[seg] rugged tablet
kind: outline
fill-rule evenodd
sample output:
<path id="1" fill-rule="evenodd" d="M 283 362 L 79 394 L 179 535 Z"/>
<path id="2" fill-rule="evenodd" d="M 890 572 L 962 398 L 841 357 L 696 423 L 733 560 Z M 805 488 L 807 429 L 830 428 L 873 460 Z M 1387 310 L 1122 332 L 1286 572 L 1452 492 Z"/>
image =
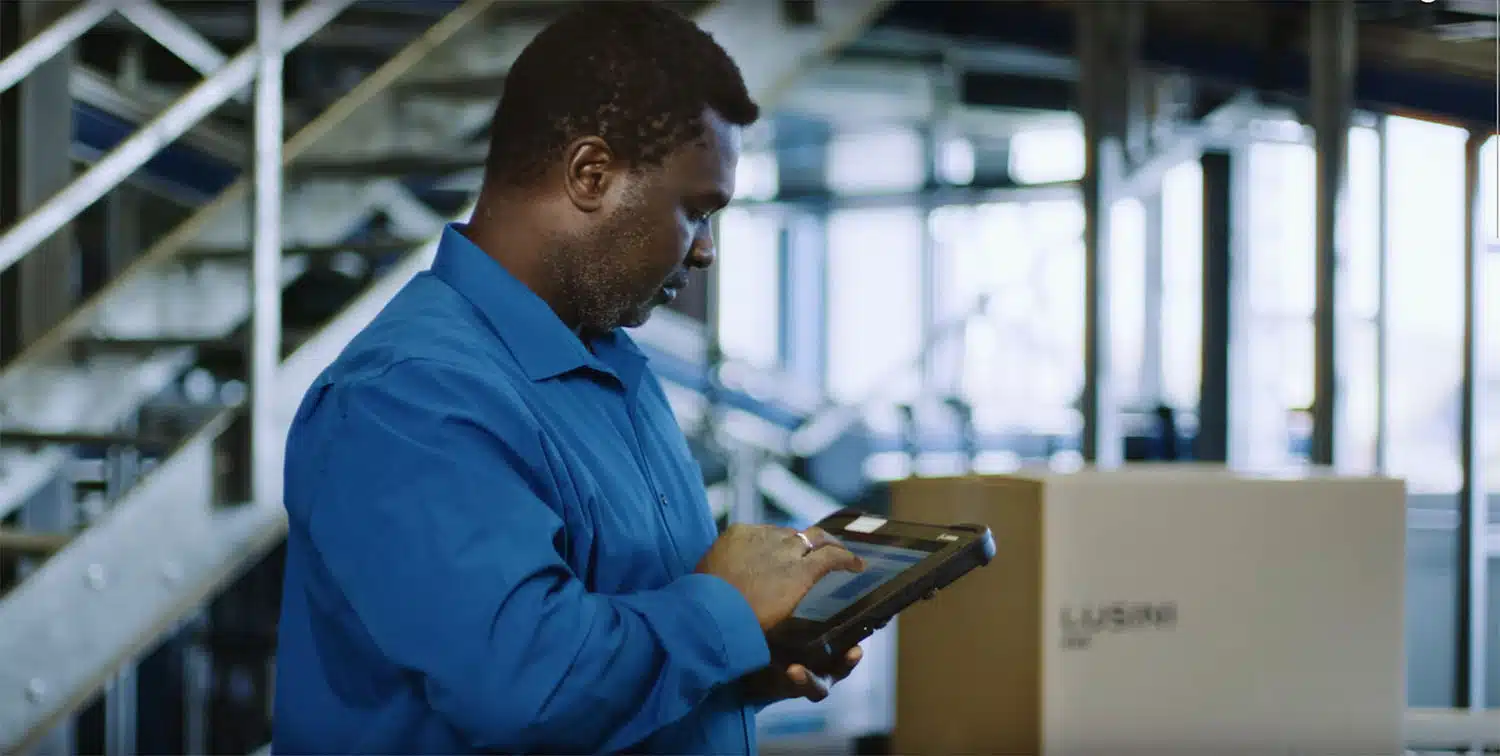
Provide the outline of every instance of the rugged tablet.
<path id="1" fill-rule="evenodd" d="M 791 617 L 771 629 L 767 638 L 778 659 L 803 664 L 816 672 L 826 671 L 850 649 L 912 603 L 929 596 L 974 569 L 988 563 L 995 555 L 994 539 L 986 527 L 972 524 L 938 525 L 896 521 L 845 508 L 817 524 L 866 562 L 863 573 L 833 572 L 818 582 L 798 605 Z"/>

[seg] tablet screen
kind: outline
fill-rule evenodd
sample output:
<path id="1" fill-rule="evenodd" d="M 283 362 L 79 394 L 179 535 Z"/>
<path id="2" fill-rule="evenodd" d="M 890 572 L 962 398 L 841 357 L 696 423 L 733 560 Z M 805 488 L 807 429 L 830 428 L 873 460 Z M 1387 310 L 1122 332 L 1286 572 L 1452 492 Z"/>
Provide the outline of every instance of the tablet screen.
<path id="1" fill-rule="evenodd" d="M 865 561 L 865 570 L 861 573 L 838 571 L 829 574 L 815 584 L 793 612 L 793 617 L 814 622 L 826 621 L 908 569 L 917 565 L 930 555 L 928 551 L 848 540 L 844 540 L 843 545 Z"/>

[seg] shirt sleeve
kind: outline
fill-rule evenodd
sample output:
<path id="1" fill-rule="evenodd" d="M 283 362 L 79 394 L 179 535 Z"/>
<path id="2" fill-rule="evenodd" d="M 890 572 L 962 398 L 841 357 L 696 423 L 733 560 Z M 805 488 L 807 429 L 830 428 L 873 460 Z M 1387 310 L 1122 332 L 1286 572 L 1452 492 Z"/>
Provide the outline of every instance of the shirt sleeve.
<path id="1" fill-rule="evenodd" d="M 316 551 L 378 647 L 394 664 L 419 676 L 431 707 L 478 748 L 514 752 L 607 752 L 625 749 L 690 712 L 716 688 L 770 663 L 765 639 L 751 608 L 736 588 L 713 576 L 687 575 L 657 590 L 617 596 L 590 593 L 559 555 L 564 524 L 555 507 L 561 495 L 537 426 L 515 398 L 460 367 L 407 360 L 374 377 L 334 387 L 309 418 L 325 448 L 313 452 L 321 469 L 306 524 Z"/>

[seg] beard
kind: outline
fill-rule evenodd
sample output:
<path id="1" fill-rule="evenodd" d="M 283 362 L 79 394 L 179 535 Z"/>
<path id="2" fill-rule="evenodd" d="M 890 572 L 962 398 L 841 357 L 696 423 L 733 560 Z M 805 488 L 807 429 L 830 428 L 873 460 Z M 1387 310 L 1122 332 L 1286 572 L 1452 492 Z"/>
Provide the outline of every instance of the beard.
<path id="1" fill-rule="evenodd" d="M 642 282 L 649 277 L 644 269 L 652 239 L 644 226 L 642 204 L 638 196 L 630 196 L 598 227 L 587 234 L 564 243 L 549 257 L 554 279 L 573 307 L 579 326 L 585 333 L 597 334 L 606 333 L 620 327 L 635 327 L 644 323 L 657 303 L 656 296 L 662 282 L 652 282 L 648 292 Z"/>

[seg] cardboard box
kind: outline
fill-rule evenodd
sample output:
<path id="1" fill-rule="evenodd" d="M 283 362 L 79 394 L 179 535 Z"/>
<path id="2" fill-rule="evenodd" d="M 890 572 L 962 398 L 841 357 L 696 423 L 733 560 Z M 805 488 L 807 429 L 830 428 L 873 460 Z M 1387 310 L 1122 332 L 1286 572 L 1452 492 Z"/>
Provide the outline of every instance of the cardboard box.
<path id="1" fill-rule="evenodd" d="M 993 564 L 955 583 L 932 601 L 910 608 L 898 619 L 894 752 L 958 754 L 1236 753 L 1401 754 L 1404 695 L 1403 610 L 1405 491 L 1399 480 L 1316 476 L 1293 479 L 1254 478 L 1203 467 L 1155 466 L 1111 472 L 914 479 L 893 486 L 893 518 L 935 522 L 980 522 L 992 528 L 999 552 Z"/>

